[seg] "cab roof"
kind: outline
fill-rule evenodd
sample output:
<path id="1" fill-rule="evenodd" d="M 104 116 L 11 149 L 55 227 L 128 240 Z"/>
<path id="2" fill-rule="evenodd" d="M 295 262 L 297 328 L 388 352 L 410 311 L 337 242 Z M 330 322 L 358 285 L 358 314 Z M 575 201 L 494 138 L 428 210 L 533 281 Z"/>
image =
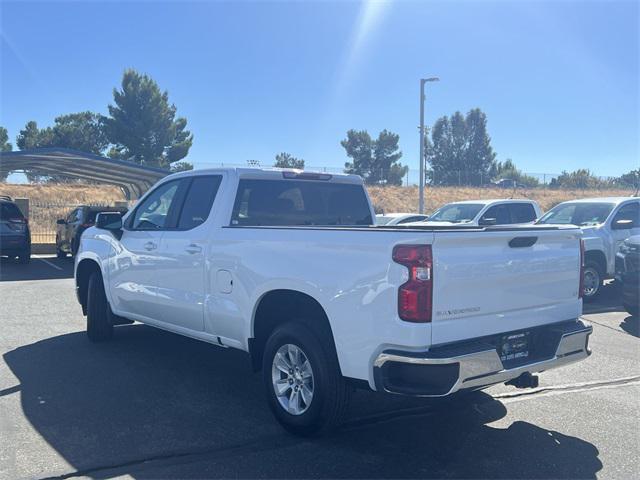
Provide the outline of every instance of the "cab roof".
<path id="1" fill-rule="evenodd" d="M 269 167 L 262 168 L 242 167 L 222 167 L 216 168 L 191 170 L 170 175 L 166 178 L 177 178 L 185 176 L 197 175 L 218 174 L 225 172 L 237 176 L 242 179 L 265 179 L 294 180 L 298 177 L 307 180 L 326 181 L 336 183 L 341 183 L 362 184 L 363 182 L 361 177 L 357 175 L 340 173 L 331 173 L 319 171 Z M 311 178 L 316 175 L 319 178 Z"/>
<path id="2" fill-rule="evenodd" d="M 512 199 L 486 199 L 468 200 L 446 203 L 449 204 L 478 204 L 487 205 L 495 203 L 524 203 L 522 202 L 536 204 L 538 203 L 534 200 L 525 198 L 516 198 Z"/>
<path id="3" fill-rule="evenodd" d="M 638 199 L 638 197 L 629 196 L 627 197 L 601 197 L 585 198 L 572 200 L 568 200 L 561 203 L 596 203 L 619 204 L 629 200 Z"/>

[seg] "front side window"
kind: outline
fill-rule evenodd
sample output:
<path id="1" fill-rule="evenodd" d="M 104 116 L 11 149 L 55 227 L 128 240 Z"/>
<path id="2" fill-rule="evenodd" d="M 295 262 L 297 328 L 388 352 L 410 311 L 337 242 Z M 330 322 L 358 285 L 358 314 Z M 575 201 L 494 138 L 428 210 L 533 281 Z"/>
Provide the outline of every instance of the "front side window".
<path id="1" fill-rule="evenodd" d="M 496 205 L 489 208 L 483 215 L 480 221 L 484 221 L 486 222 L 490 220 L 493 224 L 493 219 L 495 219 L 495 225 L 503 225 L 512 223 L 507 205 L 501 204 L 503 205 Z"/>
<path id="2" fill-rule="evenodd" d="M 580 226 L 598 225 L 605 221 L 613 209 L 614 204 L 608 203 L 574 203 L 566 203 L 558 205 L 543 215 L 537 224 L 566 224 Z"/>
<path id="3" fill-rule="evenodd" d="M 222 177 L 218 175 L 216 176 L 203 176 L 193 178 L 185 199 L 179 219 L 178 224 L 178 229 L 185 230 L 192 229 L 203 223 L 207 220 L 220 184 Z"/>
<path id="4" fill-rule="evenodd" d="M 613 221 L 614 224 L 621 220 L 631 221 L 631 228 L 636 228 L 640 226 L 640 204 L 636 203 L 631 203 L 621 207 L 619 211 L 617 212 Z"/>
<path id="5" fill-rule="evenodd" d="M 155 190 L 137 207 L 132 221 L 130 225 L 133 230 L 156 230 L 166 228 L 170 208 L 178 190 L 179 180 L 164 183 Z"/>
<path id="6" fill-rule="evenodd" d="M 363 187 L 359 185 L 319 182 L 306 180 L 248 180 L 240 180 L 231 221 L 231 225 L 258 226 L 351 226 L 372 225 L 373 222 L 369 205 Z"/>
<path id="7" fill-rule="evenodd" d="M 483 207 L 483 204 L 450 204 L 442 207 L 429 217 L 428 221 L 441 221 L 457 223 L 469 222 L 473 220 Z"/>

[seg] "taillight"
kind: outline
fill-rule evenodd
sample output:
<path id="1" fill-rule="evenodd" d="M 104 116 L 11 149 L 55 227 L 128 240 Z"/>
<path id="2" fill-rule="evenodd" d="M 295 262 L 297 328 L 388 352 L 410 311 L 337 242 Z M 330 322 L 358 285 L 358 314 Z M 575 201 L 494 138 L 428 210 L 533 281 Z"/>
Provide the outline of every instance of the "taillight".
<path id="1" fill-rule="evenodd" d="M 430 245 L 397 245 L 393 251 L 393 261 L 407 267 L 409 276 L 408 280 L 398 288 L 398 315 L 402 320 L 419 323 L 430 322 L 432 318 L 432 299 L 433 267 L 432 250 Z"/>
<path id="2" fill-rule="evenodd" d="M 585 251 L 584 240 L 580 238 L 580 259 L 579 280 L 579 284 L 578 297 L 583 299 L 584 287 L 584 281 Z"/>
<path id="3" fill-rule="evenodd" d="M 18 218 L 9 218 L 8 221 L 9 221 L 8 226 L 15 231 L 21 232 L 24 231 L 27 224 L 27 220 L 25 218 L 21 218 L 17 217 Z"/>
<path id="4" fill-rule="evenodd" d="M 84 223 L 80 225 L 83 228 L 88 228 L 94 225 L 93 224 L 93 223 Z"/>

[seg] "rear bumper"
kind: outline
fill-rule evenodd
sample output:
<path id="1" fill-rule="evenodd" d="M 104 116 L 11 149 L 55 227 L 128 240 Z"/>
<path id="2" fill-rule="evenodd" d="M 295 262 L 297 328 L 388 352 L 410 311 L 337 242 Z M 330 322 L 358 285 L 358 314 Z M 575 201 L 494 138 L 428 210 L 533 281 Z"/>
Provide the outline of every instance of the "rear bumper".
<path id="1" fill-rule="evenodd" d="M 502 335 L 519 332 L 508 332 L 470 341 L 459 342 L 434 348 L 427 352 L 405 352 L 394 350 L 383 351 L 375 360 L 373 366 L 376 390 L 418 396 L 437 397 L 449 395 L 459 390 L 476 389 L 511 380 L 525 373 L 536 373 L 566 365 L 587 358 L 591 353 L 588 347 L 588 338 L 592 331 L 592 327 L 579 319 L 529 329 L 532 343 L 530 356 L 525 359 L 502 361 L 498 353 L 498 344 Z"/>
<path id="2" fill-rule="evenodd" d="M 0 255 L 17 255 L 23 252 L 28 248 L 29 244 L 29 238 L 25 235 L 2 235 L 0 238 Z"/>

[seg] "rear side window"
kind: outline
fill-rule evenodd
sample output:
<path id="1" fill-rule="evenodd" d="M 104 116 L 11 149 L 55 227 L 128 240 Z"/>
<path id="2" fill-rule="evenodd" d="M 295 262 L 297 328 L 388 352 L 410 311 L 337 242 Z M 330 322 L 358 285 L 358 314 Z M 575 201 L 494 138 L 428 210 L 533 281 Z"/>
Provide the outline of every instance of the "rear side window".
<path id="1" fill-rule="evenodd" d="M 528 203 L 515 203 L 509 204 L 509 208 L 511 211 L 512 223 L 526 223 L 534 221 L 536 218 L 536 213 L 534 208 L 532 204 Z"/>
<path id="2" fill-rule="evenodd" d="M 24 218 L 20 210 L 15 204 L 2 202 L 0 205 L 0 220 L 18 219 L 22 219 Z"/>
<path id="3" fill-rule="evenodd" d="M 193 178 L 186 196 L 179 219 L 178 225 L 178 229 L 185 230 L 192 229 L 205 222 L 208 217 L 221 182 L 222 177 L 218 175 L 216 176 L 201 176 Z"/>
<path id="4" fill-rule="evenodd" d="M 486 211 L 482 217 L 482 220 L 495 219 L 495 225 L 502 225 L 511 223 L 509 211 L 505 204 L 492 206 Z"/>
<path id="5" fill-rule="evenodd" d="M 258 226 L 337 226 L 357 226 L 373 224 L 370 208 L 362 185 L 331 183 L 303 180 L 240 180 L 231 220 L 231 225 Z"/>

